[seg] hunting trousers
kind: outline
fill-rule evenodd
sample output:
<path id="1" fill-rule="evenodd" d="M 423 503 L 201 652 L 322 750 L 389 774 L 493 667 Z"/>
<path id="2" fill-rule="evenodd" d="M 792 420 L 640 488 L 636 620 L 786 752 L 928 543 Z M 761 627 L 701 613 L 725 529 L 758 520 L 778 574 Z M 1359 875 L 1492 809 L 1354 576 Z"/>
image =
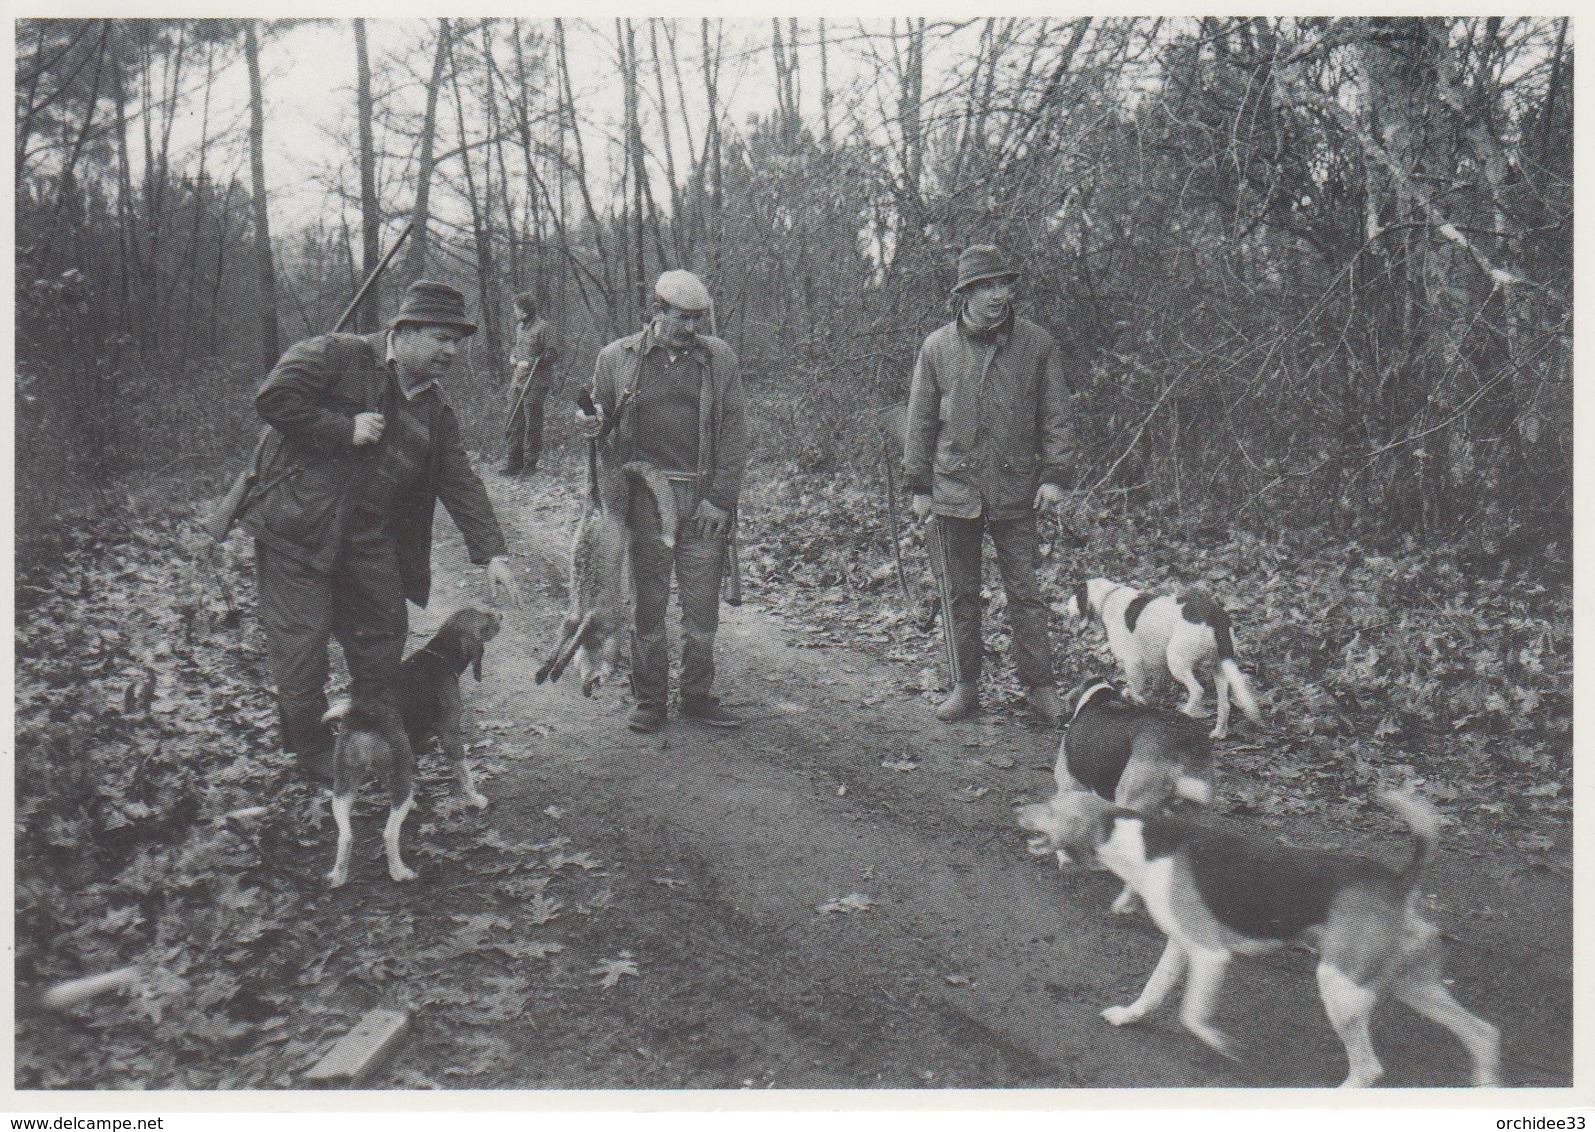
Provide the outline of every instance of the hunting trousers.
<path id="1" fill-rule="evenodd" d="M 706 698 L 711 694 L 715 675 L 714 657 L 726 537 L 700 535 L 692 518 L 698 494 L 692 482 L 672 481 L 679 518 L 674 549 L 666 547 L 662 539 L 660 517 L 650 492 L 633 491 L 629 521 L 635 604 L 632 640 L 632 691 L 639 705 L 664 708 L 668 703 L 669 647 L 666 621 L 672 573 L 676 580 L 681 615 L 682 649 L 679 691 L 683 700 Z"/>
<path id="2" fill-rule="evenodd" d="M 393 703 L 407 630 L 407 609 L 393 540 L 382 525 L 355 522 L 332 569 L 324 574 L 256 541 L 256 568 L 260 617 L 276 682 L 283 747 L 302 756 L 331 750 L 333 731 L 321 720 L 327 709 L 326 686 L 329 673 L 329 636 L 338 640 L 351 676 L 353 696 L 380 696 Z"/>
<path id="3" fill-rule="evenodd" d="M 510 416 L 506 428 L 507 445 L 506 470 L 512 473 L 519 471 L 535 471 L 542 449 L 545 403 L 548 393 L 547 387 L 539 385 L 526 390 L 524 397 L 519 397 L 520 383 L 512 383 L 510 387 Z"/>
<path id="4" fill-rule="evenodd" d="M 1002 520 L 953 518 L 937 514 L 931 537 L 937 540 L 946 576 L 943 616 L 951 635 L 954 681 L 972 684 L 980 679 L 983 658 L 981 590 L 983 533 L 990 533 L 1007 600 L 1007 610 L 1012 636 L 1011 655 L 1020 681 L 1027 687 L 1052 687 L 1054 680 L 1048 611 L 1041 594 L 1035 570 L 1038 547 L 1037 519 L 1033 513 L 1019 518 Z"/>

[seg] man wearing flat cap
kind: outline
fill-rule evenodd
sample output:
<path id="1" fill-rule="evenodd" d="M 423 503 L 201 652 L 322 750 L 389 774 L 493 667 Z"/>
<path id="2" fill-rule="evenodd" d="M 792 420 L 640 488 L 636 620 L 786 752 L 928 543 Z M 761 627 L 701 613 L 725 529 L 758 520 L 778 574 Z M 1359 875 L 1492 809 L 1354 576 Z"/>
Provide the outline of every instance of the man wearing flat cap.
<path id="1" fill-rule="evenodd" d="M 435 502 L 441 500 L 462 533 L 472 563 L 487 565 L 491 599 L 516 598 L 505 541 L 485 490 L 462 445 L 458 421 L 439 388 L 462 340 L 475 332 L 460 292 L 444 284 L 418 280 L 407 289 L 401 308 L 386 330 L 371 335 L 327 334 L 299 342 L 286 352 L 255 395 L 256 410 L 272 428 L 239 522 L 255 539 L 259 612 L 275 677 L 283 740 L 308 778 L 329 783 L 333 735 L 325 723 L 329 636 L 338 638 L 357 695 L 393 696 L 407 630 L 407 599 L 424 608 L 429 598 L 431 535 Z"/>
<path id="2" fill-rule="evenodd" d="M 904 470 L 917 518 L 931 522 L 929 537 L 941 578 L 944 628 L 954 683 L 952 694 L 936 710 L 937 718 L 950 723 L 978 710 L 982 660 L 981 555 L 984 535 L 991 535 L 1005 591 L 1012 634 L 1012 657 L 1032 712 L 1048 724 L 1060 722 L 1063 709 L 1055 688 L 1047 610 L 1035 575 L 1038 509 L 1063 502 L 1065 465 L 1072 441 L 1069 390 L 1058 346 L 1048 331 L 1014 313 L 1017 272 L 1000 248 L 975 244 L 960 254 L 954 295 L 957 317 L 927 337 L 920 351 L 911 384 Z"/>
<path id="3" fill-rule="evenodd" d="M 503 474 L 509 476 L 528 475 L 536 471 L 541 452 L 545 402 L 551 387 L 554 369 L 559 357 L 552 324 L 540 314 L 535 294 L 526 291 L 514 299 L 518 319 L 511 356 L 511 373 L 508 391 L 510 413 L 505 427 L 507 450 Z"/>
<path id="4" fill-rule="evenodd" d="M 673 550 L 663 542 L 659 510 L 647 491 L 632 492 L 629 520 L 635 601 L 631 655 L 634 706 L 628 726 L 643 733 L 658 731 L 667 720 L 670 664 L 666 619 L 671 579 L 674 572 L 681 613 L 682 646 L 679 685 L 681 714 L 711 727 L 737 727 L 743 722 L 714 696 L 714 648 L 726 547 L 746 461 L 743 391 L 737 356 L 726 342 L 700 331 L 712 303 L 703 281 L 688 271 L 672 270 L 658 276 L 650 322 L 645 330 L 610 343 L 598 356 L 591 395 L 598 413 L 579 417 L 584 434 L 595 438 L 608 418 L 617 420 L 600 452 L 609 468 L 644 460 L 662 471 L 671 483 L 679 519 Z"/>

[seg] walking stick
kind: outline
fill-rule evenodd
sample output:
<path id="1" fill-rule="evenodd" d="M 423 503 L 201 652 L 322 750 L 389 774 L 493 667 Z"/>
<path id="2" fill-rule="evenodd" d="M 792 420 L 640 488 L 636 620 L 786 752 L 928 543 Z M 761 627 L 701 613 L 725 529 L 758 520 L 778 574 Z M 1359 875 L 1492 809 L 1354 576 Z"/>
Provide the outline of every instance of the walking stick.
<path id="1" fill-rule="evenodd" d="M 889 534 L 896 574 L 903 600 L 906 604 L 911 600 L 901 552 L 897 509 L 898 505 L 893 466 L 894 454 L 890 436 L 883 432 L 882 436 L 887 494 L 887 510 Z"/>

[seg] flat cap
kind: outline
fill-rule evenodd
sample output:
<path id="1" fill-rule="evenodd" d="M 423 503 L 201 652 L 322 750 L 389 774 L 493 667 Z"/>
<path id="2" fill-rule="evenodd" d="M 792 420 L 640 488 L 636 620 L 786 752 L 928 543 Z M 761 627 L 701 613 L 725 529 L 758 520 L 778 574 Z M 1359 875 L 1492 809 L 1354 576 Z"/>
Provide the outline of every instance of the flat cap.
<path id="1" fill-rule="evenodd" d="M 654 291 L 657 298 L 679 310 L 693 312 L 707 311 L 712 304 L 708 290 L 698 276 L 685 270 L 670 270 L 662 273 L 657 280 Z"/>

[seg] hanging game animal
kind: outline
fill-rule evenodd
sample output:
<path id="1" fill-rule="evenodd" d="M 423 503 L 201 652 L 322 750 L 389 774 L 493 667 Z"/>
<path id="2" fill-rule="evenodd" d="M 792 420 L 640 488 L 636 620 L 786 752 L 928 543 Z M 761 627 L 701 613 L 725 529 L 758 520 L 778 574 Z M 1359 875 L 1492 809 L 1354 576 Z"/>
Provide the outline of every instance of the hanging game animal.
<path id="1" fill-rule="evenodd" d="M 598 439 L 588 440 L 587 502 L 572 543 L 569 582 L 570 605 L 555 648 L 535 676 L 536 683 L 557 681 L 574 657 L 578 662 L 584 695 L 590 696 L 612 672 L 618 656 L 621 635 L 629 624 L 629 534 L 626 522 L 632 490 L 642 487 L 651 493 L 659 512 L 663 542 L 673 548 L 678 517 L 673 487 L 655 466 L 638 460 L 617 469 L 602 469 L 597 454 Z M 590 396 L 584 389 L 578 401 L 585 413 L 595 412 Z"/>

